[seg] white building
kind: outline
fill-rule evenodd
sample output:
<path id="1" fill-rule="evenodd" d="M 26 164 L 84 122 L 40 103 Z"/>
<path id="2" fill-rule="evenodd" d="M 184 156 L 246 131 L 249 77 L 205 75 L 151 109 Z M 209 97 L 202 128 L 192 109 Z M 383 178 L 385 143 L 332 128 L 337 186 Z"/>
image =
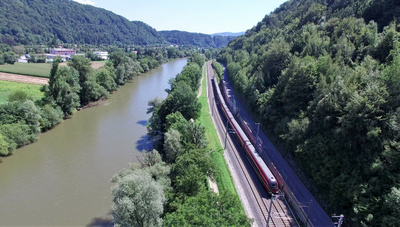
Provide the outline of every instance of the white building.
<path id="1" fill-rule="evenodd" d="M 95 54 L 99 56 L 104 60 L 107 60 L 108 58 L 108 52 L 106 51 L 96 51 L 92 53 Z"/>

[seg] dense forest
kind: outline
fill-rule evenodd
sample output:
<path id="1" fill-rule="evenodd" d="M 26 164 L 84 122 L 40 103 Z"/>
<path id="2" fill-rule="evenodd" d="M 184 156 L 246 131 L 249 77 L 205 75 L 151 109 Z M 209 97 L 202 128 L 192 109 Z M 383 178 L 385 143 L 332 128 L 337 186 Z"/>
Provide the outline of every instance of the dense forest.
<path id="1" fill-rule="evenodd" d="M 145 23 L 138 21 L 131 21 L 110 11 L 92 6 L 80 4 L 71 0 L 2 0 L 0 3 L 0 43 L 4 43 L 12 46 L 19 44 L 24 45 L 37 45 L 57 43 L 72 44 L 113 45 L 142 45 L 163 46 L 171 44 L 180 45 L 191 46 L 203 48 L 214 48 L 225 47 L 232 37 L 220 36 L 221 35 L 214 36 L 203 34 L 183 32 L 159 32 Z"/>
<path id="2" fill-rule="evenodd" d="M 400 18 L 400 2 L 393 0 L 371 0 L 367 1 L 347 0 L 290 0 L 282 5 L 243 35 L 230 42 L 229 46 L 219 54 L 218 60 L 226 65 L 229 76 L 235 88 L 247 102 L 250 108 L 258 117 L 264 126 L 284 148 L 284 154 L 293 158 L 312 184 L 306 183 L 316 195 L 329 214 L 344 213 L 348 226 L 400 226 L 400 41 L 400 26 L 397 24 Z"/>
<path id="3" fill-rule="evenodd" d="M 163 37 L 170 43 L 174 45 L 184 46 L 191 47 L 216 48 L 226 47 L 230 41 L 235 37 L 231 36 L 215 35 L 210 35 L 198 33 L 194 33 L 179 31 L 173 30 L 175 31 L 160 31 Z"/>
<path id="4" fill-rule="evenodd" d="M 54 38 L 59 40 L 64 43 L 106 44 L 125 43 L 138 45 L 155 44 L 161 44 L 165 42 L 159 33 L 154 29 L 142 22 L 136 21 L 132 22 L 123 17 L 106 10 L 87 5 L 80 4 L 73 1 L 57 0 L 5 0 L 0 2 L 0 40 L 4 43 L 12 44 L 13 42 L 24 44 L 41 44 L 49 42 Z"/>

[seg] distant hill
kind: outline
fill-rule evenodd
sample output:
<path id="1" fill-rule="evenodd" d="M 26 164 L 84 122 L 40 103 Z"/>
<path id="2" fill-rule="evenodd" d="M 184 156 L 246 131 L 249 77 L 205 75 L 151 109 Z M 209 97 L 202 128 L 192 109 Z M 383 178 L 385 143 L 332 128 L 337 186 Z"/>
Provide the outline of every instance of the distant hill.
<path id="1" fill-rule="evenodd" d="M 64 43 L 89 44 L 98 45 L 124 44 L 135 45 L 167 45 L 170 43 L 175 45 L 205 48 L 215 48 L 226 47 L 233 36 L 217 35 L 213 36 L 204 34 L 175 31 L 165 31 L 159 32 L 145 23 L 138 21 L 131 21 L 110 11 L 92 6 L 80 4 L 71 0 L 0 0 L 0 43 L 5 43 L 10 45 L 21 44 L 27 45 L 29 44 Z"/>
<path id="2" fill-rule="evenodd" d="M 166 44 L 164 38 L 153 28 L 142 22 L 136 21 L 130 21 L 123 17 L 106 10 L 88 5 L 80 4 L 70 0 L 0 0 L 0 42 L 11 44 L 15 43 L 28 44 L 42 44 L 50 41 L 55 37 L 59 40 L 65 43 L 107 44 L 118 44 L 116 43 L 143 45 L 154 44 Z"/>
<path id="3" fill-rule="evenodd" d="M 235 37 L 240 36 L 246 33 L 244 32 L 239 32 L 235 33 L 229 32 L 223 32 L 221 33 L 215 33 L 211 35 L 214 36 L 230 36 Z"/>
<path id="4" fill-rule="evenodd" d="M 182 31 L 172 30 L 174 31 L 160 31 L 165 40 L 172 44 L 182 46 L 188 46 L 208 48 L 219 48 L 228 46 L 229 41 L 236 37 L 232 36 L 224 36 L 218 35 L 214 36 L 206 34 L 198 33 L 193 33 Z"/>

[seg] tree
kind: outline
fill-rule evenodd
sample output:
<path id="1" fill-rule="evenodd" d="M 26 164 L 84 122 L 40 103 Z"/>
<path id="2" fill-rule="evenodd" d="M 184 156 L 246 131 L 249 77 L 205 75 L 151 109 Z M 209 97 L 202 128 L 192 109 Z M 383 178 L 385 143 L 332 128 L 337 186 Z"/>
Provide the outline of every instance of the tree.
<path id="1" fill-rule="evenodd" d="M 180 196 L 184 197 L 189 196 L 194 196 L 202 190 L 205 186 L 205 181 L 207 176 L 213 176 L 212 167 L 212 163 L 209 154 L 209 152 L 204 149 L 195 149 L 187 148 L 185 151 L 181 152 L 181 155 L 177 157 L 176 161 L 172 167 L 172 179 L 176 193 Z"/>
<path id="2" fill-rule="evenodd" d="M 138 158 L 138 161 L 141 163 L 142 167 L 142 168 L 154 166 L 155 165 L 162 162 L 161 156 L 160 155 L 157 150 L 153 149 L 153 150 L 147 153 L 143 153 L 141 157 Z"/>
<path id="3" fill-rule="evenodd" d="M 166 161 L 170 163 L 173 163 L 177 157 L 179 153 L 182 148 L 181 141 L 181 134 L 176 130 L 172 128 L 171 127 L 164 135 L 164 150 L 166 158 Z"/>
<path id="4" fill-rule="evenodd" d="M 164 226 L 237 226 L 250 226 L 250 222 L 245 213 L 243 212 L 241 203 L 235 196 L 227 192 L 223 193 L 219 196 L 212 192 L 208 191 L 202 191 L 201 193 L 184 201 L 184 203 L 178 205 L 178 208 L 175 212 L 167 214 L 165 218 Z"/>
<path id="5" fill-rule="evenodd" d="M 384 225 L 389 226 L 396 226 L 400 225 L 400 221 L 398 218 L 400 214 L 400 205 L 399 207 L 400 201 L 400 189 L 395 187 L 392 187 L 391 191 L 389 194 L 385 195 L 385 205 L 388 210 L 385 212 L 387 212 L 385 216 L 384 217 Z"/>
<path id="6" fill-rule="evenodd" d="M 149 173 L 141 169 L 131 170 L 120 171 L 120 173 L 113 177 L 112 182 L 116 184 L 112 189 L 112 193 L 114 197 L 113 202 L 113 215 L 116 226 L 162 226 L 162 219 L 159 217 L 163 214 L 164 204 L 166 200 L 162 186 L 153 179 Z"/>
<path id="7" fill-rule="evenodd" d="M 112 92 L 116 90 L 118 85 L 117 85 L 115 81 L 116 79 L 116 75 L 114 71 L 111 67 L 105 66 L 107 67 L 103 67 L 98 71 L 96 73 L 96 82 L 106 89 L 108 92 Z"/>
<path id="8" fill-rule="evenodd" d="M 63 112 L 65 116 L 71 115 L 76 108 L 80 106 L 80 100 L 78 94 L 81 88 L 79 84 L 79 75 L 77 71 L 73 68 L 69 67 L 62 67 L 58 68 L 59 60 L 55 60 L 53 63 L 49 79 L 49 85 L 45 85 L 42 90 L 46 94 L 42 101 L 46 104 L 50 104 L 59 106 Z"/>
<path id="9" fill-rule="evenodd" d="M 2 134 L 0 134 L 0 154 L 1 156 L 5 156 L 9 154 L 10 153 L 9 148 L 9 144 L 4 138 Z"/>
<path id="10" fill-rule="evenodd" d="M 17 61 L 18 57 L 14 52 L 10 51 L 9 52 L 5 52 L 3 55 L 3 59 L 4 63 L 10 64 L 14 64 Z"/>
<path id="11" fill-rule="evenodd" d="M 186 120 L 193 119 L 197 119 L 200 113 L 201 105 L 198 101 L 196 94 L 192 90 L 189 85 L 183 82 L 179 82 L 174 85 L 174 89 L 160 107 L 158 112 L 160 115 L 160 119 L 162 123 L 165 123 L 165 119 L 168 114 L 173 113 L 179 111 Z"/>
<path id="12" fill-rule="evenodd" d="M 69 66 L 77 70 L 77 71 L 79 75 L 79 84 L 81 88 L 79 92 L 80 102 L 81 106 L 87 105 L 90 100 L 91 91 L 90 87 L 89 78 L 92 72 L 91 63 L 89 59 L 84 58 L 84 56 L 81 56 L 75 55 L 68 63 Z"/>

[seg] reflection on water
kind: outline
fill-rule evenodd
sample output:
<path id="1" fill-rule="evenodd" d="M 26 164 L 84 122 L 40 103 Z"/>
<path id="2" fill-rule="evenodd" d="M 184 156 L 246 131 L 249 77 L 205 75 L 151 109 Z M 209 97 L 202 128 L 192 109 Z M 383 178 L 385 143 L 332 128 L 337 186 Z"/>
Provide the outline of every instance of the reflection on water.
<path id="1" fill-rule="evenodd" d="M 148 140 L 146 128 L 147 121 L 150 115 L 146 114 L 148 101 L 157 97 L 165 98 L 167 94 L 164 89 L 168 87 L 168 80 L 180 73 L 186 63 L 186 59 L 181 59 L 163 65 L 159 68 L 136 78 L 131 82 L 122 87 L 108 100 L 102 106 L 86 109 L 78 112 L 71 118 L 48 132 L 41 135 L 39 141 L 16 151 L 12 157 L 4 158 L 0 166 L 0 226 L 18 225 L 53 226 L 79 225 L 102 226 L 111 226 L 111 217 L 109 213 L 112 202 L 110 178 L 122 168 L 127 167 L 129 162 L 135 162 L 140 150 L 152 150 L 152 143 Z"/>

